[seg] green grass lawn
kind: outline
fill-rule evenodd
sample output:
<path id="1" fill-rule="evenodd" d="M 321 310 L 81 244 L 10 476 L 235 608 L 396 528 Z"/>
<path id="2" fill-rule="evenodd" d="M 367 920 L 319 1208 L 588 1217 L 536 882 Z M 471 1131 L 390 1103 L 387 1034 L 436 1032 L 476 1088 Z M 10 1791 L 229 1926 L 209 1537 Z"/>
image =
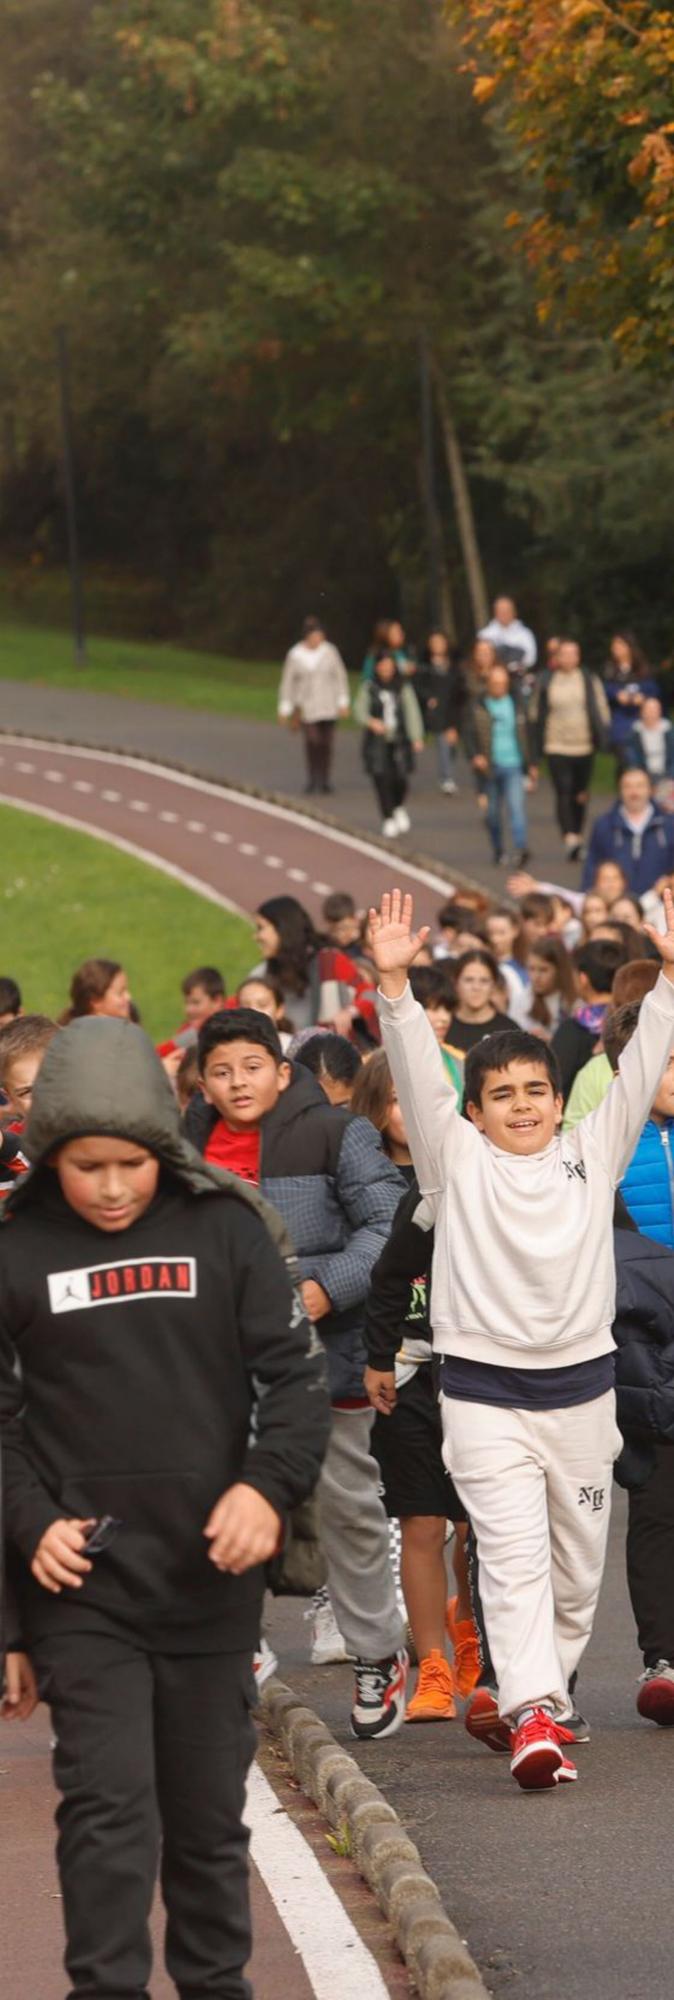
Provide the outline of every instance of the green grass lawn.
<path id="1" fill-rule="evenodd" d="M 65 1009 L 72 972 L 87 956 L 105 956 L 123 963 L 146 1030 L 156 1039 L 167 1037 L 181 1020 L 180 978 L 197 964 L 215 964 L 223 973 L 230 993 L 257 958 L 251 926 L 148 866 L 85 834 L 60 828 L 33 815 L 3 805 L 0 809 L 2 952 L 0 970 L 18 979 L 26 1009 L 56 1015 Z"/>
<path id="2" fill-rule="evenodd" d="M 72 640 L 67 632 L 2 621 L 0 625 L 0 677 L 51 687 L 73 687 L 145 701 L 178 705 L 270 720 L 274 720 L 281 663 L 243 661 L 148 641 L 131 642 L 114 638 L 92 638 L 87 644 L 88 664 L 83 669 L 74 666 Z"/>

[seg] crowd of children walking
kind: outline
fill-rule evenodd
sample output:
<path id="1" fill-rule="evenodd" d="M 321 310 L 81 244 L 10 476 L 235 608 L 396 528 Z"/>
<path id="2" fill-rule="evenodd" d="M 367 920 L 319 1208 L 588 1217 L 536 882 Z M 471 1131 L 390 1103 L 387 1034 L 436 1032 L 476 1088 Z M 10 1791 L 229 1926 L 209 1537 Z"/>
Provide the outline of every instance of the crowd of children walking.
<path id="1" fill-rule="evenodd" d="M 501 908 L 477 894 L 443 904 L 434 933 L 414 930 L 411 900 L 396 891 L 365 913 L 344 893 L 326 898 L 320 928 L 292 896 L 273 897 L 257 910 L 249 976 L 230 995 L 225 967 L 187 970 L 159 1048 L 145 1036 L 122 963 L 95 957 L 76 969 L 58 1022 L 8 976 L 0 981 L 0 1434 L 3 1464 L 5 1719 L 28 1717 L 39 1695 L 51 1705 L 69 1996 L 146 1995 L 150 1974 L 149 1913 L 159 1864 L 167 1913 L 166 1963 L 179 1995 L 245 2000 L 250 1943 L 243 1787 L 255 1740 L 250 1713 L 276 1660 L 266 1632 L 268 1592 L 291 1590 L 309 1599 L 311 1661 L 353 1661 L 349 1728 L 372 1743 L 410 1725 L 464 1722 L 478 1744 L 506 1753 L 519 1788 L 552 1793 L 578 1777 L 572 1752 L 591 1735 L 575 1689 L 601 1586 L 614 1475 L 629 1488 L 628 1582 L 644 1664 L 636 1701 L 642 1719 L 674 1725 L 674 1171 L 674 898 L 663 880 L 646 914 L 611 859 L 581 897 L 516 876 Z M 373 777 L 390 782 L 373 746 L 393 740 L 379 648 L 367 682 Z"/>

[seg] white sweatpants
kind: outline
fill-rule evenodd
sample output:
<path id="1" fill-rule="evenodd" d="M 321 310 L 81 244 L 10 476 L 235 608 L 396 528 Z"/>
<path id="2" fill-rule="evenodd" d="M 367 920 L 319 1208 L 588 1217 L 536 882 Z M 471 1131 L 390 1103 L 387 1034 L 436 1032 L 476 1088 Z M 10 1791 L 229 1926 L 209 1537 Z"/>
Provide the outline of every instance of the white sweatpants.
<path id="1" fill-rule="evenodd" d="M 590 1636 L 604 1567 L 610 1513 L 613 1463 L 623 1444 L 616 1423 L 614 1390 L 595 1400 L 568 1408 L 527 1412 L 441 1396 L 444 1461 L 465 1504 L 476 1536 L 481 1596 L 488 1638 L 498 1681 L 500 1714 L 512 1718 L 524 1705 L 547 1699 L 561 1712 L 568 1706 L 567 1686 Z"/>

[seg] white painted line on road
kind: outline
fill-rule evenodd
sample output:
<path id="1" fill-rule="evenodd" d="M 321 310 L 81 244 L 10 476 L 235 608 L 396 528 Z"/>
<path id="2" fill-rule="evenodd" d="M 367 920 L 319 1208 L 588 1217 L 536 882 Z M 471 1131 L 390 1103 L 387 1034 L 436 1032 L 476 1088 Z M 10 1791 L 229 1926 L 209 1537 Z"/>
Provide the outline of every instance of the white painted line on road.
<path id="1" fill-rule="evenodd" d="M 105 802 L 118 803 L 121 801 L 121 795 L 119 791 L 111 789 L 102 790 L 101 797 Z"/>
<path id="2" fill-rule="evenodd" d="M 247 842 L 239 842 L 237 845 L 238 851 L 245 856 L 250 857 L 257 855 L 258 849 L 255 844 Z"/>
<path id="3" fill-rule="evenodd" d="M 32 762 L 22 761 L 18 761 L 15 768 L 19 773 L 29 775 L 33 774 L 35 771 L 35 766 Z"/>
<path id="4" fill-rule="evenodd" d="M 177 824 L 179 816 L 175 812 L 168 810 L 161 810 L 158 816 L 163 823 L 170 824 Z"/>
<path id="5" fill-rule="evenodd" d="M 73 789 L 78 792 L 84 794 L 92 794 L 94 787 L 89 780 L 73 780 Z"/>
<path id="6" fill-rule="evenodd" d="M 281 804 L 257 798 L 230 785 L 192 776 L 169 765 L 154 762 L 133 755 L 69 744 L 58 744 L 60 751 L 65 756 L 115 765 L 168 781 L 175 785 L 218 798 L 297 827 L 306 835 L 310 833 L 333 844 L 362 854 L 385 869 L 390 880 L 392 868 L 398 877 L 405 876 L 439 892 L 445 899 L 452 893 L 452 883 L 431 870 L 395 855 L 389 855 L 365 836 L 354 835 Z M 26 736 L 17 737 L 10 732 L 0 730 L 0 735 L 6 743 L 49 751 L 55 747 L 53 741 Z"/>
<path id="7" fill-rule="evenodd" d="M 358 1933 L 306 1840 L 286 1813 L 257 1763 L 252 1766 L 248 1782 L 246 1818 L 251 1830 L 251 1856 L 307 1972 L 315 2000 L 354 2000 L 387 2000 L 387 1989 L 375 1960 Z"/>
<path id="8" fill-rule="evenodd" d="M 288 879 L 298 883 L 305 883 L 309 880 L 307 872 L 299 868 L 289 868 L 287 872 Z"/>
<path id="9" fill-rule="evenodd" d="M 283 868 L 283 861 L 279 856 L 272 854 L 263 856 L 264 864 L 270 868 L 275 869 L 279 869 Z"/>
<path id="10" fill-rule="evenodd" d="M 325 896 L 332 893 L 331 885 L 320 881 L 313 881 L 310 886 L 314 893 Z"/>
<path id="11" fill-rule="evenodd" d="M 119 835 L 91 824 L 85 820 L 12 795 L 2 790 L 0 794 L 0 802 L 74 831 L 84 833 L 106 845 L 112 846 L 177 881 L 187 888 L 224 910 L 250 921 L 250 913 L 241 906 L 214 889 L 211 885 L 179 866 Z"/>
<path id="12" fill-rule="evenodd" d="M 54 769 L 46 769 L 43 775 L 50 782 L 59 784 L 65 782 L 65 777 L 62 771 Z"/>
<path id="13" fill-rule="evenodd" d="M 140 813 L 147 813 L 150 809 L 148 802 L 137 798 L 133 798 L 128 801 L 129 808 L 134 811 Z"/>
<path id="14" fill-rule="evenodd" d="M 217 829 L 212 832 L 211 838 L 217 843 L 222 844 L 231 844 L 232 836 L 224 830 Z"/>
<path id="15" fill-rule="evenodd" d="M 187 830 L 195 834 L 203 834 L 206 830 L 205 825 L 202 821 L 191 819 L 186 822 Z"/>

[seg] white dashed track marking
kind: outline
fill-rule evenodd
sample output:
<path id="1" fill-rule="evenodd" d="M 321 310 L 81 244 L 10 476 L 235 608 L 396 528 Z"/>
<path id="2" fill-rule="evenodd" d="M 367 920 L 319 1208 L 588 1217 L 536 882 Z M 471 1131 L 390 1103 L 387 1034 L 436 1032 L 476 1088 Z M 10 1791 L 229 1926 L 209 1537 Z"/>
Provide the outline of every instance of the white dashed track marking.
<path id="1" fill-rule="evenodd" d="M 271 872 L 294 893 L 299 887 L 317 918 L 316 906 L 336 885 L 348 887 L 361 905 L 375 898 L 393 879 L 418 889 L 419 921 L 430 921 L 440 896 L 444 900 L 452 887 L 445 878 L 392 852 L 390 856 L 367 838 L 317 820 L 293 808 L 135 756 L 8 734 L 2 736 L 3 801 L 80 830 L 138 857 L 230 910 L 251 911 L 266 897 L 265 880 Z M 266 846 L 248 837 L 247 820 L 255 833 L 255 822 L 278 836 L 278 846 Z M 53 810 L 45 794 L 53 787 L 62 787 L 65 811 Z M 143 845 L 131 837 L 132 814 L 145 820 Z M 216 861 L 213 848 L 232 849 L 221 867 Z M 335 863 L 331 881 L 319 866 L 324 858 Z M 202 805 L 206 817 L 193 817 L 196 802 Z M 213 824 L 214 814 L 230 824 Z M 103 782 L 106 777 L 117 777 L 117 785 Z"/>

